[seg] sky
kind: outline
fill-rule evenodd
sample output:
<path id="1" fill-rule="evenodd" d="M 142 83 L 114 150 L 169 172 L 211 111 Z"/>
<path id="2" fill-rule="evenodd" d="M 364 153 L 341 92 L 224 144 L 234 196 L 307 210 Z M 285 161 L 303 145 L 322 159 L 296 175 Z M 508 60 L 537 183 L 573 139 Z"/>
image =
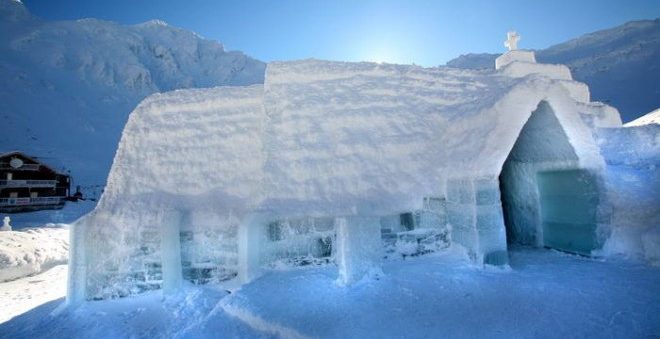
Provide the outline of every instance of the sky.
<path id="1" fill-rule="evenodd" d="M 68 20 L 92 17 L 127 24 L 134 24 L 154 19 L 160 19 L 172 25 L 194 31 L 204 37 L 222 42 L 228 50 L 239 50 L 262 61 L 287 60 L 310 58 L 351 61 L 370 61 L 438 66 L 464 53 L 499 53 L 505 50 L 503 44 L 508 30 L 516 30 L 521 36 L 519 48 L 540 49 L 595 31 L 616 26 L 632 20 L 660 18 L 660 0 L 550 0 L 450 1 L 410 0 L 406 1 L 340 0 L 328 1 L 306 0 L 279 1 L 163 0 L 22 0 L 33 14 L 48 20 Z"/>

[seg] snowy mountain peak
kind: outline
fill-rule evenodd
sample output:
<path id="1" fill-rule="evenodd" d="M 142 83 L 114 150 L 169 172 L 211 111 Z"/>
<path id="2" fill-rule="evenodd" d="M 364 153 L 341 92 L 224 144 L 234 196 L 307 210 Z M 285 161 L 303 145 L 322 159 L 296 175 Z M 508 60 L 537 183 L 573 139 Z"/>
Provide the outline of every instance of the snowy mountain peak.
<path id="1" fill-rule="evenodd" d="M 130 111 L 148 94 L 176 89 L 263 83 L 265 64 L 238 51 L 226 51 L 219 42 L 202 38 L 194 33 L 155 19 L 138 25 L 125 26 L 114 22 L 90 18 L 70 21 L 44 21 L 32 16 L 24 5 L 10 0 L 0 0 L 0 78 L 8 80 L 0 83 L 0 124 L 7 133 L 0 134 L 0 144 L 4 150 L 19 149 L 30 154 L 55 158 L 65 164 L 80 185 L 103 185 L 123 126 Z"/>
<path id="2" fill-rule="evenodd" d="M 32 16 L 23 3 L 19 0 L 0 0 L 0 21 L 18 22 L 32 19 Z"/>
<path id="3" fill-rule="evenodd" d="M 137 25 L 146 26 L 168 26 L 170 25 L 166 22 L 162 20 L 158 19 L 154 19 Z"/>

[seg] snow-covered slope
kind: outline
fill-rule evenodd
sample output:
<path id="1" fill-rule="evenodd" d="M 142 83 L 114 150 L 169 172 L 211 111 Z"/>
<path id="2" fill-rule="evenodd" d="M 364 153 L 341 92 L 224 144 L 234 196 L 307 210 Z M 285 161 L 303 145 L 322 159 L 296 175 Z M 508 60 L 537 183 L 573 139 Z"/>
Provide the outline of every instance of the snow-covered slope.
<path id="1" fill-rule="evenodd" d="M 660 125 L 660 108 L 653 111 L 624 125 L 626 127 L 642 126 L 646 125 L 655 124 Z"/>
<path id="2" fill-rule="evenodd" d="M 572 40 L 538 51 L 536 55 L 538 62 L 566 64 L 571 70 L 575 79 L 588 84 L 594 100 L 605 102 L 618 108 L 624 121 L 630 121 L 660 106 L 660 84 L 657 80 L 660 73 L 660 18 L 655 20 L 633 21 L 617 27 L 588 34 Z M 447 63 L 448 66 L 462 68 L 493 68 L 498 54 L 483 53 L 463 55 Z"/>
<path id="3" fill-rule="evenodd" d="M 123 26 L 112 22 L 90 19 L 73 21 L 47 22 L 31 15 L 22 3 L 10 0 L 0 0 L 0 79 L 0 123 L 3 127 L 0 136 L 0 149 L 8 150 L 15 149 L 46 158 L 44 160 L 69 169 L 78 185 L 104 184 L 120 134 L 129 112 L 148 94 L 182 88 L 263 83 L 265 64 L 238 52 L 227 52 L 219 42 L 204 39 L 192 32 L 177 28 L 160 21 L 152 21 L 132 26 Z"/>

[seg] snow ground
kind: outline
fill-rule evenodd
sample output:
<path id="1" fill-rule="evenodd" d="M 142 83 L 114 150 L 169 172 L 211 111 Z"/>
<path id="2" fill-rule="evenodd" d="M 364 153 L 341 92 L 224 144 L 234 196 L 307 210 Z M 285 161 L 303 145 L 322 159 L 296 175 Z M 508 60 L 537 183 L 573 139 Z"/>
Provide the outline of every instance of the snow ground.
<path id="1" fill-rule="evenodd" d="M 571 337 L 628 338 L 660 336 L 660 268 L 617 259 L 597 260 L 540 249 L 519 248 L 511 251 L 511 269 L 478 268 L 449 253 L 419 257 L 407 260 L 389 260 L 384 263 L 385 276 L 379 280 L 365 281 L 346 289 L 335 285 L 337 269 L 333 266 L 272 271 L 228 295 L 224 291 L 208 287 L 198 288 L 190 286 L 180 295 L 163 299 L 159 291 L 130 298 L 85 303 L 77 309 L 51 314 L 63 300 L 47 303 L 0 325 L 0 337 L 16 338 L 67 337 L 105 338 L 142 337 L 321 337 L 325 338 L 408 337 L 491 337 L 514 338 Z"/>
<path id="2" fill-rule="evenodd" d="M 24 313 L 36 307 L 48 302 L 64 297 L 66 293 L 66 289 L 68 265 L 58 265 L 48 270 L 33 276 L 26 277 L 8 282 L 0 283 L 0 305 L 2 305 L 0 313 L 0 323 L 5 322 L 16 316 Z"/>

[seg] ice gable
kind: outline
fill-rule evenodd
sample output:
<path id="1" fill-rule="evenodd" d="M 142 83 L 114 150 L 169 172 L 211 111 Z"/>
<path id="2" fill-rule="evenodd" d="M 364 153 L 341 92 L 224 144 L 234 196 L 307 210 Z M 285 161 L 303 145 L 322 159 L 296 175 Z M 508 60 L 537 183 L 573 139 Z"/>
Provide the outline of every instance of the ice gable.
<path id="1" fill-rule="evenodd" d="M 204 284 L 238 277 L 243 281 L 251 280 L 265 266 L 284 259 L 290 262 L 336 262 L 340 283 L 349 284 L 377 271 L 382 237 L 398 242 L 412 241 L 415 247 L 434 248 L 433 241 L 449 241 L 464 246 L 476 263 L 506 264 L 507 236 L 535 245 L 545 245 L 543 235 L 554 227 L 574 227 L 574 220 L 553 220 L 570 206 L 555 206 L 558 213 L 541 213 L 539 205 L 556 197 L 555 191 L 537 193 L 544 181 L 536 177 L 541 171 L 570 172 L 549 175 L 547 180 L 566 181 L 594 178 L 584 190 L 597 192 L 604 162 L 591 134 L 595 128 L 621 125 L 616 110 L 589 101 L 588 88 L 550 67 L 513 60 L 499 70 L 478 71 L 369 63 L 352 63 L 309 60 L 268 64 L 264 85 L 176 91 L 149 97 L 135 109 L 126 125 L 104 194 L 96 210 L 74 225 L 70 287 L 72 300 L 117 297 L 164 286 L 167 290 L 185 280 Z M 599 206 L 588 216 L 590 228 L 604 230 Z M 533 199 L 522 209 L 516 199 L 509 199 L 504 191 Z M 530 220 L 524 228 L 509 227 L 510 220 Z M 513 175 L 500 177 L 504 167 Z M 555 150 L 547 144 L 562 145 Z"/>

